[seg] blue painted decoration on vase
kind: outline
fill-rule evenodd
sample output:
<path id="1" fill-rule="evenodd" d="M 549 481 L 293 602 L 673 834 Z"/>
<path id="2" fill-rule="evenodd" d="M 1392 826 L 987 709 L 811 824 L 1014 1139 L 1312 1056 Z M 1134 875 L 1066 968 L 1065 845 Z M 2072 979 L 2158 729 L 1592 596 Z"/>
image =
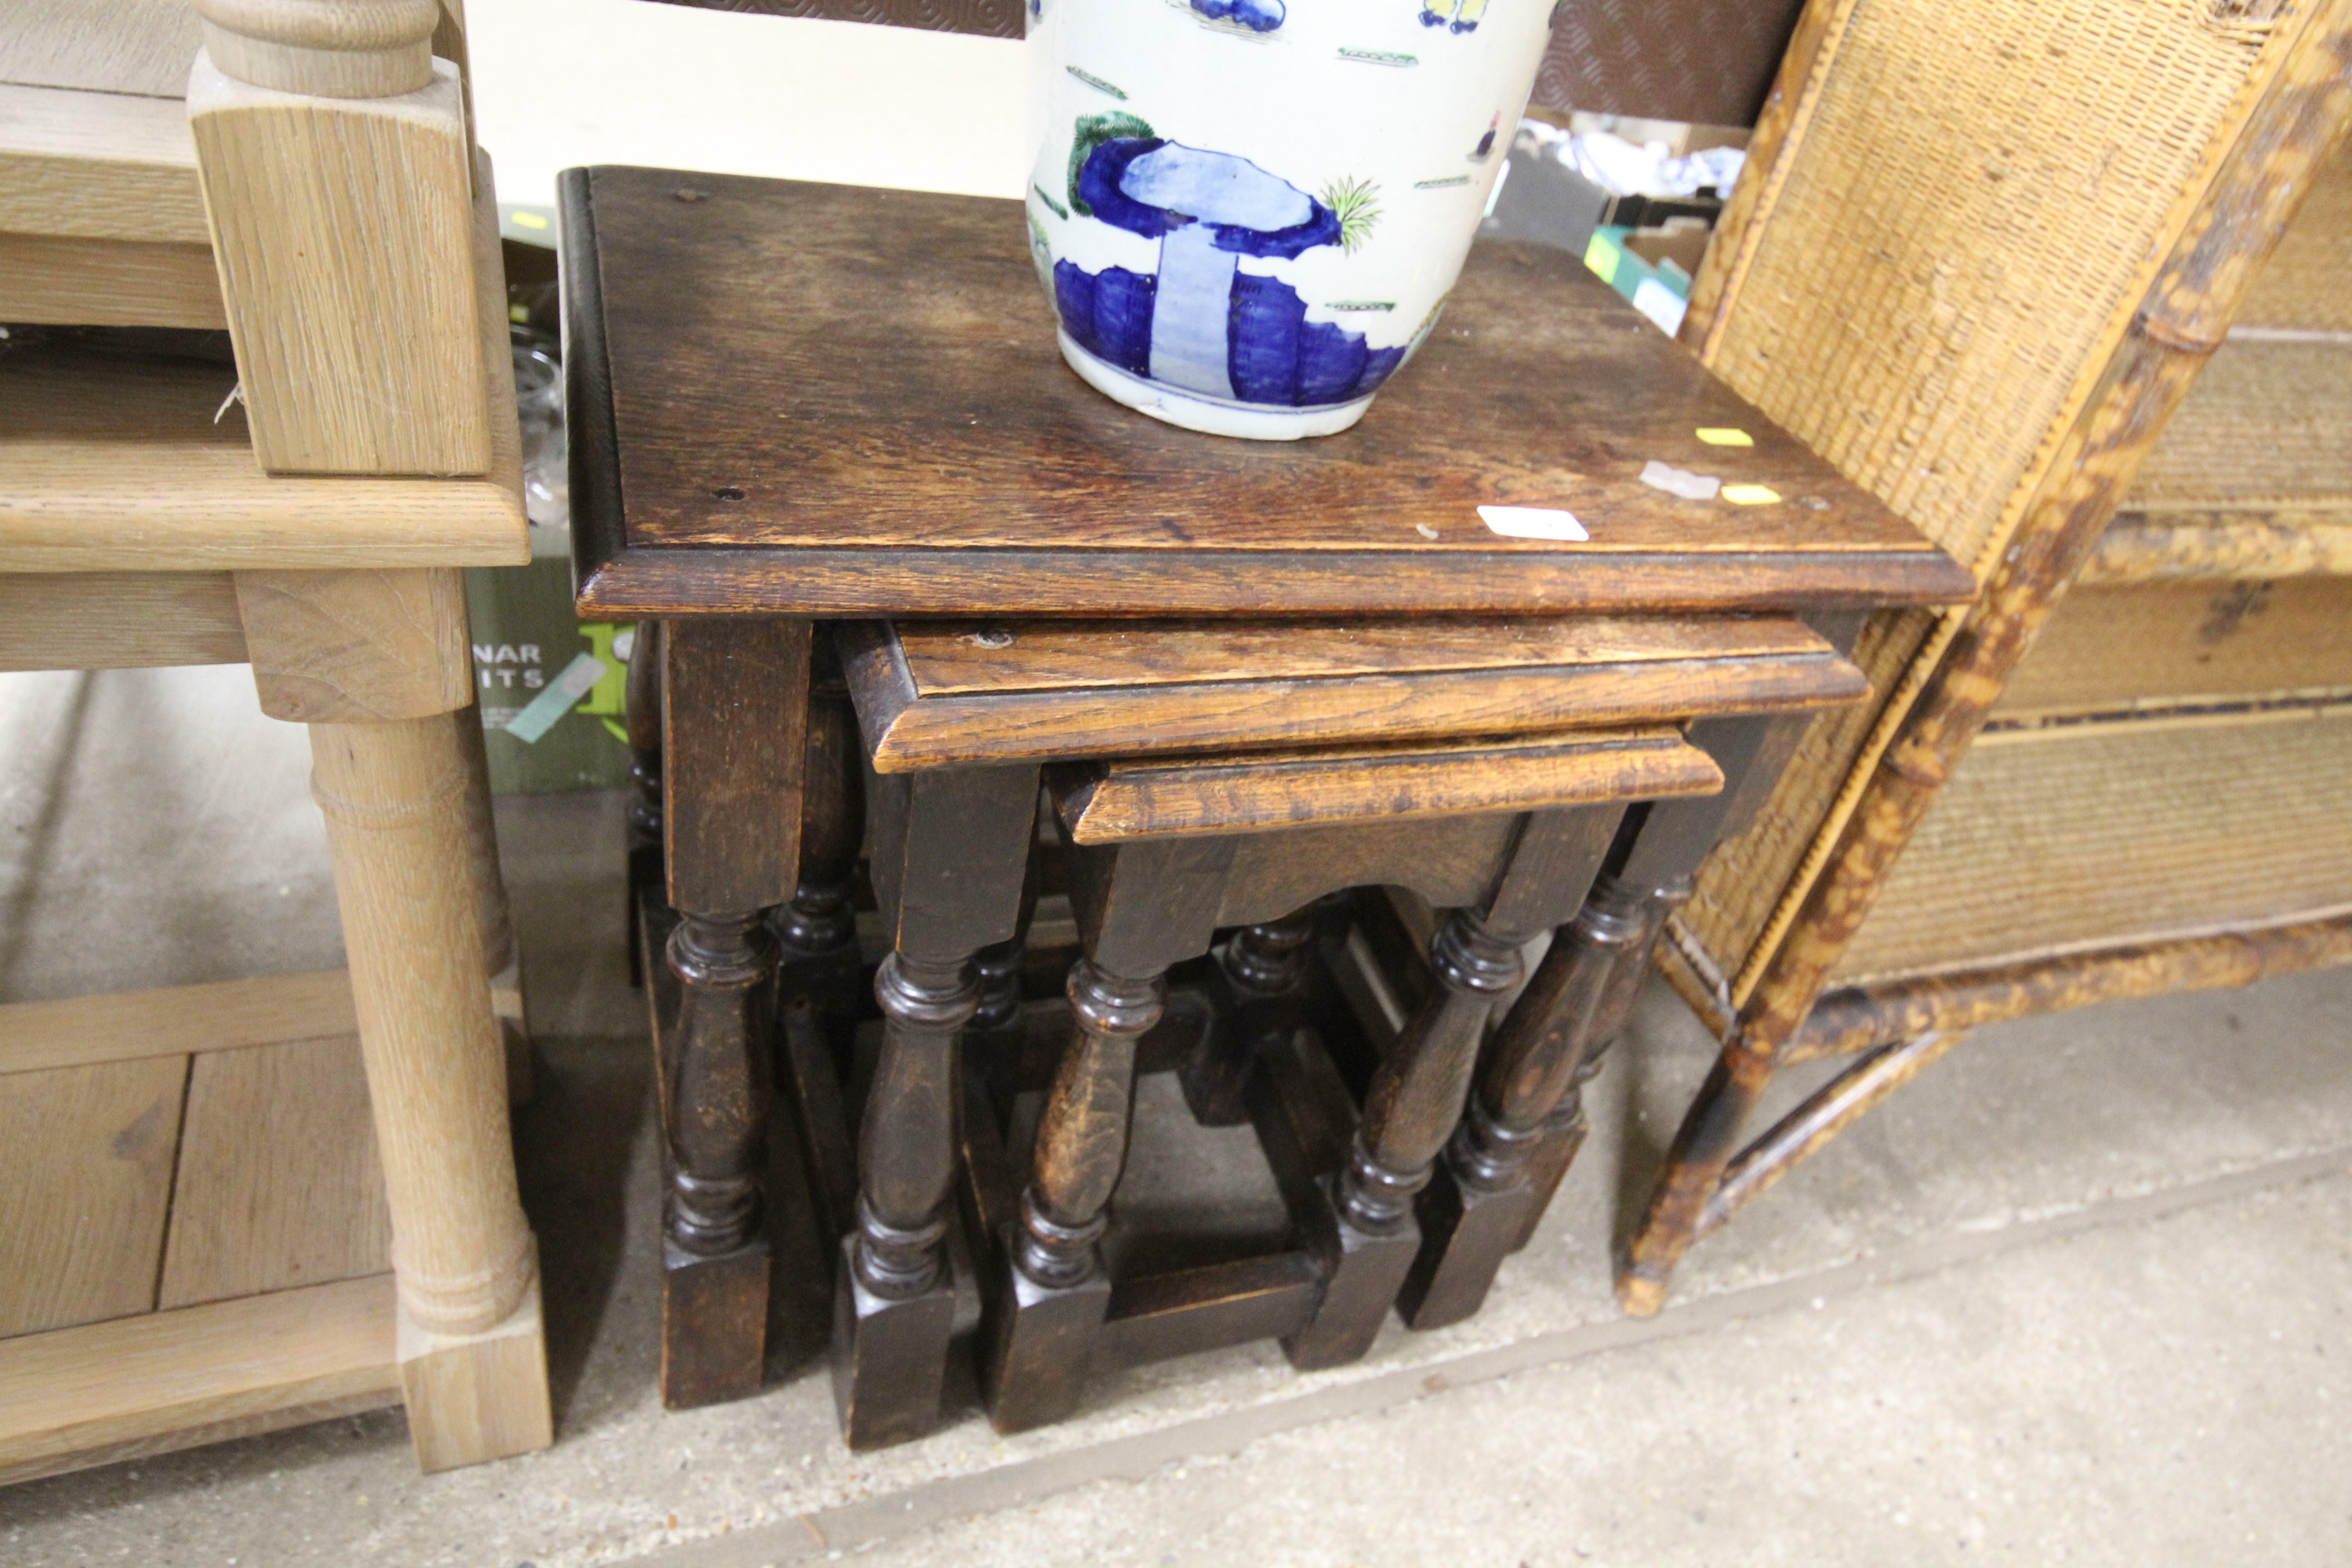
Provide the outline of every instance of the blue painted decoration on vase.
<path id="1" fill-rule="evenodd" d="M 1467 250 L 1500 159 L 1493 156 L 1525 100 L 1549 30 L 1547 0 L 1052 0 L 1030 34 L 1031 78 L 1044 112 L 1027 205 L 1033 252 L 1058 320 L 1063 356 L 1086 383 L 1130 408 L 1192 429 L 1265 440 L 1321 436 L 1346 429 L 1430 334 Z M 1436 174 L 1468 153 L 1474 174 Z M 1454 36 L 1432 47 L 1424 29 L 1442 27 Z"/>
<path id="2" fill-rule="evenodd" d="M 1287 12 L 1284 0 L 1188 0 L 1192 10 L 1213 20 L 1233 22 L 1255 32 L 1265 33 L 1278 28 L 1286 19 Z"/>

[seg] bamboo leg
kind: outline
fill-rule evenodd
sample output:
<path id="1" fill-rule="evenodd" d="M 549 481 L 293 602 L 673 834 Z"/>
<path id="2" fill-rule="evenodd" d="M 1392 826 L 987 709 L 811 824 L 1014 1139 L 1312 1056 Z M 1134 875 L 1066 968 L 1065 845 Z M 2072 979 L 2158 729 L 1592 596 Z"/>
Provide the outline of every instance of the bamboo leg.
<path id="1" fill-rule="evenodd" d="M 1732 1161 L 1701 1211 L 1692 1239 L 1704 1238 L 1843 1130 L 1967 1037 L 1964 1030 L 1927 1034 L 1911 1040 L 1873 1050 L 1803 1102 Z"/>
<path id="2" fill-rule="evenodd" d="M 447 715 L 381 723 L 313 723 L 314 795 L 324 812 L 394 1229 L 401 1323 L 400 1355 L 413 1439 L 421 1466 L 435 1470 L 547 1446 L 552 1436 L 539 1307 L 535 1247 L 520 1206 L 509 1131 L 499 1030 L 488 1008 L 466 817 L 467 760 Z"/>
<path id="3" fill-rule="evenodd" d="M 1674 1268 L 1695 1238 L 1701 1212 L 1738 1148 L 1741 1128 L 1771 1079 L 1774 1064 L 1768 1054 L 1750 1046 L 1743 1029 L 1734 1031 L 1682 1123 L 1641 1226 L 1620 1264 L 1616 1291 L 1621 1305 L 1630 1315 L 1649 1316 L 1660 1310 Z"/>

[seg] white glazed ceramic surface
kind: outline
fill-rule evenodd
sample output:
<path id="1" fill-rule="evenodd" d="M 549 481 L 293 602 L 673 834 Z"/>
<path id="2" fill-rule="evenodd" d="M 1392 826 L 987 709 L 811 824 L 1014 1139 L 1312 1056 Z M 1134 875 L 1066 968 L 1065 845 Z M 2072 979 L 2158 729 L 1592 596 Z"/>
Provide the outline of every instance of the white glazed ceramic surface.
<path id="1" fill-rule="evenodd" d="M 1064 356 L 1091 384 L 1123 404 L 1187 428 L 1268 440 L 1328 434 L 1354 424 L 1376 390 L 1430 331 L 1463 263 L 1546 46 L 1554 0 L 1032 0 L 1027 43 L 1037 155 L 1026 202 L 1033 254 L 1060 318 Z"/>

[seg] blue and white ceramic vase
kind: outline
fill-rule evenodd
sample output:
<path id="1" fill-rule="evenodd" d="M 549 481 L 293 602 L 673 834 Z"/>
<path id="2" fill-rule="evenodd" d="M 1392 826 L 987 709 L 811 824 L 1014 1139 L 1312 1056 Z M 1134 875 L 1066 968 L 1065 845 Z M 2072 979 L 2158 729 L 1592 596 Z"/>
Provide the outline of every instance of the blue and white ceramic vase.
<path id="1" fill-rule="evenodd" d="M 1460 269 L 1541 59 L 1555 0 L 1031 0 L 1028 40 L 1033 130 L 1039 149 L 1026 200 L 1032 250 L 1058 316 L 1064 357 L 1092 385 L 1126 405 L 1186 428 L 1259 439 L 1290 439 L 1345 430 L 1432 329 Z"/>

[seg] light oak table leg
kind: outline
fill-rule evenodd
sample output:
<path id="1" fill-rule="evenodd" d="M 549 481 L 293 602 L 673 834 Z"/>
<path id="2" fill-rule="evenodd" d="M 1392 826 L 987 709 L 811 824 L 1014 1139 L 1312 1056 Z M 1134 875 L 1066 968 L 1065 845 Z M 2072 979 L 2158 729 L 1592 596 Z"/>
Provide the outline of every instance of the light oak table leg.
<path id="1" fill-rule="evenodd" d="M 469 706 L 450 715 L 467 769 L 466 804 L 471 868 L 492 1010 L 500 1025 L 509 1104 L 524 1104 L 532 1093 L 533 1067 L 520 961 L 500 866 L 484 732 L 478 708 Z"/>
<path id="2" fill-rule="evenodd" d="M 417 1460 L 431 1471 L 545 1447 L 553 1437 L 538 1293 L 536 1247 L 521 1210 L 506 1114 L 506 1079 L 499 1026 L 490 1013 L 468 846 L 464 748 L 449 717 L 312 725 L 313 792 L 325 816 L 394 1230 L 402 1380 Z"/>

